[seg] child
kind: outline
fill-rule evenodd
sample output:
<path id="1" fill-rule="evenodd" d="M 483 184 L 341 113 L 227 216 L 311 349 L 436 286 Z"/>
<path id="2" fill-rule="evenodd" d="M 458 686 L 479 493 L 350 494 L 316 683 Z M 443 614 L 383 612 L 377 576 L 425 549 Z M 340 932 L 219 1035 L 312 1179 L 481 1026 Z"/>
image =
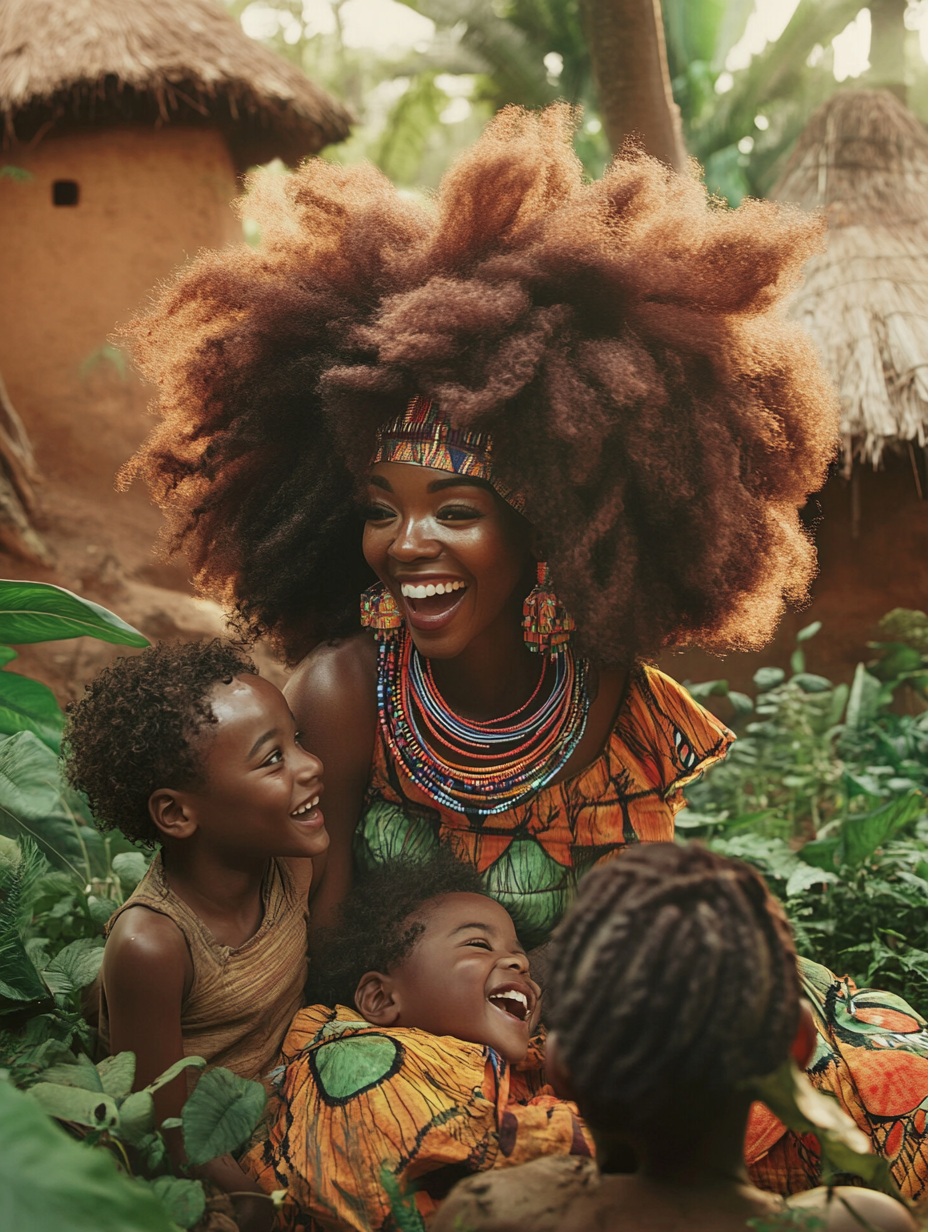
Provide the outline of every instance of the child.
<path id="1" fill-rule="evenodd" d="M 264 1079 L 301 999 L 306 970 L 307 896 L 312 873 L 311 858 L 326 850 L 328 838 L 318 803 L 323 790 L 321 762 L 301 746 L 293 717 L 279 689 L 260 678 L 249 657 L 215 639 L 206 643 L 154 645 L 138 656 L 120 659 L 98 674 L 71 712 L 66 735 L 67 774 L 72 786 L 85 791 L 100 828 L 117 827 L 134 842 L 161 847 L 142 882 L 109 922 L 100 986 L 100 1038 L 113 1054 L 128 1049 L 136 1054 L 135 1089 L 143 1087 L 183 1056 L 196 1055 L 250 1079 Z M 179 1115 L 194 1077 L 190 1069 L 154 1095 L 158 1123 Z M 230 1156 L 206 1166 L 205 1175 L 231 1194 L 256 1188 Z M 240 1226 L 270 1226 L 274 1214 L 263 1198 L 239 1203 Z M 183 1161 L 178 1132 L 169 1130 L 168 1143 L 176 1163 Z"/>
<path id="2" fill-rule="evenodd" d="M 551 1153 L 589 1155 L 591 1148 L 573 1108 L 544 1085 L 539 1044 L 532 1041 L 540 994 L 507 911 L 484 894 L 478 874 L 443 851 L 428 863 L 387 865 L 356 885 L 342 906 L 340 928 L 320 941 L 321 976 L 314 975 L 313 995 L 326 1002 L 298 1013 L 284 1043 L 282 1078 L 268 1139 L 255 1145 L 242 1162 L 267 1192 L 287 1188 L 284 1218 L 286 1228 L 366 1232 L 394 1227 L 417 1228 L 457 1180 L 475 1171 L 508 1166 Z"/>
<path id="3" fill-rule="evenodd" d="M 743 1232 L 751 1219 L 766 1227 L 795 1226 L 784 1199 L 751 1186 L 742 1156 L 751 1097 L 749 1079 L 775 1071 L 791 1054 L 806 1064 L 816 1036 L 808 1008 L 800 1006 L 794 946 L 786 919 L 753 868 L 697 847 L 651 844 L 631 849 L 619 859 L 590 873 L 552 941 L 548 1063 L 557 1090 L 574 1098 L 597 1139 L 599 1171 L 591 1161 L 541 1160 L 509 1173 L 470 1180 L 454 1191 L 432 1226 L 431 1232 L 582 1232 Z M 854 1187 L 797 1194 L 788 1204 L 820 1217 L 827 1232 L 914 1232 L 915 1225 L 903 1206 L 885 1195 Z M 630 1146 L 640 1165 L 633 1175 L 610 1174 L 609 1159 L 615 1148 Z"/>

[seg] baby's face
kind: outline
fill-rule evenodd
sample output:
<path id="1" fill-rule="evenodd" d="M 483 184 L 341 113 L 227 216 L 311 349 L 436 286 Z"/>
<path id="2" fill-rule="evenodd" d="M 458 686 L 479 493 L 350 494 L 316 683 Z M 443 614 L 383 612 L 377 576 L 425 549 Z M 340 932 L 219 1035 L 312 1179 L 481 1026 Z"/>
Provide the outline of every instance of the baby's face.
<path id="1" fill-rule="evenodd" d="M 538 1015 L 540 989 L 529 976 L 529 963 L 507 911 L 495 901 L 480 894 L 459 893 L 442 896 L 426 906 L 420 918 L 426 929 L 405 961 L 391 973 L 395 1000 L 400 1012 L 395 1026 L 414 1026 L 437 1035 L 447 1035 L 490 1046 L 512 1064 L 523 1059 Z"/>

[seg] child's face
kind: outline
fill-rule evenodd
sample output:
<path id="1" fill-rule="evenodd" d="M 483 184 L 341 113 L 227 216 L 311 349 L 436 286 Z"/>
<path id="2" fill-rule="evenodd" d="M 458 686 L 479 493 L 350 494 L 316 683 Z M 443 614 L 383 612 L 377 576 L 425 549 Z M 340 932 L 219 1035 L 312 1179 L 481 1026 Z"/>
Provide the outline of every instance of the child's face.
<path id="1" fill-rule="evenodd" d="M 456 893 L 432 901 L 421 918 L 426 929 L 407 958 L 391 973 L 392 993 L 400 1013 L 392 1025 L 417 1027 L 438 1035 L 448 1035 L 490 1046 L 513 1064 L 524 1057 L 539 1008 L 540 989 L 529 976 L 529 963 L 507 911 L 494 900 L 479 894 Z"/>
<path id="2" fill-rule="evenodd" d="M 200 744 L 205 781 L 203 788 L 175 793 L 192 830 L 177 837 L 199 839 L 219 849 L 229 858 L 312 857 L 327 849 L 329 839 L 318 802 L 323 790 L 322 763 L 300 745 L 295 721 L 280 690 L 261 677 L 246 675 L 215 684 L 209 699 L 215 722 L 206 727 Z"/>

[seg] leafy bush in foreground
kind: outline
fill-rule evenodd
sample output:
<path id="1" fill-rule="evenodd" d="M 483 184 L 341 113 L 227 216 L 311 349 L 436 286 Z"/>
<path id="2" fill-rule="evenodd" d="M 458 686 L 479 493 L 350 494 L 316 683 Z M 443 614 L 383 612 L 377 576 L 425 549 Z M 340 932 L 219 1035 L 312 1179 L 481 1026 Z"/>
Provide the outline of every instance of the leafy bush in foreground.
<path id="1" fill-rule="evenodd" d="M 681 839 L 700 837 L 715 849 L 756 864 L 785 906 L 795 930 L 800 953 L 858 981 L 900 993 L 923 1013 L 928 1013 L 928 697 L 928 616 L 898 609 L 880 623 L 887 640 L 870 645 L 880 656 L 868 665 L 859 664 L 851 688 L 806 671 L 804 644 L 820 631 L 817 623 L 800 632 L 789 675 L 781 668 L 762 668 L 755 674 L 756 700 L 734 696 L 735 711 L 754 712 L 753 720 L 737 723 L 743 729 L 728 759 L 687 790 L 690 807 L 678 820 Z M 698 698 L 728 695 L 724 680 L 690 687 Z"/>

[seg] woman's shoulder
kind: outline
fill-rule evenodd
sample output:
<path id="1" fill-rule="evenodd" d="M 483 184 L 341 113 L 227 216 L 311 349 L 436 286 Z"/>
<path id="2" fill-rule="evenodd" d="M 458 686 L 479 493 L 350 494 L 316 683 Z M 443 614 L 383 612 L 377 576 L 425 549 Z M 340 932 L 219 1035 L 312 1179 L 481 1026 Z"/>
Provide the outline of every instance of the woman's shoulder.
<path id="1" fill-rule="evenodd" d="M 304 726 L 312 715 L 314 726 L 320 722 L 343 721 L 354 725 L 361 721 L 373 722 L 376 716 L 377 648 L 370 633 L 362 632 L 354 636 L 320 644 L 299 663 L 284 688 L 284 693 L 299 723 Z"/>
<path id="2" fill-rule="evenodd" d="M 717 718 L 693 699 L 685 687 L 655 667 L 640 663 L 632 671 L 624 704 L 621 708 L 615 730 L 617 737 L 649 768 L 648 780 L 657 783 L 666 791 L 683 787 L 714 762 L 724 757 L 734 739 L 733 733 Z"/>

